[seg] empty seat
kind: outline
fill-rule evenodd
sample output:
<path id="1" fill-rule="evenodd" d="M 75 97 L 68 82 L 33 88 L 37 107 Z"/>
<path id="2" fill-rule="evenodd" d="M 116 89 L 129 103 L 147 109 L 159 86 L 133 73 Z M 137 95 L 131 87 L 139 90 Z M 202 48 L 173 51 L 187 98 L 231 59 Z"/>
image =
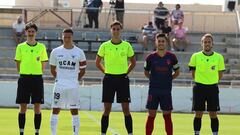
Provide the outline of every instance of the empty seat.
<path id="1" fill-rule="evenodd" d="M 51 44 L 51 49 L 57 48 L 58 47 L 62 45 L 62 42 L 60 41 L 52 41 Z"/>
<path id="2" fill-rule="evenodd" d="M 74 31 L 73 39 L 76 40 L 81 40 L 82 38 L 82 34 L 84 33 L 80 31 L 76 31 L 75 33 Z"/>
<path id="3" fill-rule="evenodd" d="M 92 42 L 91 47 L 91 51 L 98 51 L 99 48 L 101 44 L 100 42 Z"/>
<path id="4" fill-rule="evenodd" d="M 89 44 L 86 42 L 78 42 L 76 45 L 76 46 L 85 51 L 88 51 Z"/>
<path id="5" fill-rule="evenodd" d="M 132 43 L 132 46 L 135 53 L 142 53 L 143 51 L 143 46 L 140 44 L 136 43 Z"/>
<path id="6" fill-rule="evenodd" d="M 137 42 L 138 40 L 138 36 L 136 34 L 132 33 L 123 33 L 121 37 L 123 38 L 121 39 L 131 42 Z"/>
<path id="7" fill-rule="evenodd" d="M 84 39 L 85 38 L 85 40 L 97 40 L 99 38 L 99 34 L 97 32 L 86 32 L 82 35 Z M 84 37 L 85 36 L 85 37 Z"/>
<path id="8" fill-rule="evenodd" d="M 107 33 L 99 33 L 99 40 L 102 41 L 106 41 L 111 39 L 111 35 Z"/>

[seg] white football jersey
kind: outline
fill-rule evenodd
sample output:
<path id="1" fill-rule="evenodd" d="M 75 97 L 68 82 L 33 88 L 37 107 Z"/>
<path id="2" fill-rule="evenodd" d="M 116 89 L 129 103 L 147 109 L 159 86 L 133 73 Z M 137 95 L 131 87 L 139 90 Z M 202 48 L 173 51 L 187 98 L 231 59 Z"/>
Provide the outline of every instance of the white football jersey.
<path id="1" fill-rule="evenodd" d="M 57 74 L 56 76 L 55 87 L 62 89 L 79 88 L 78 75 L 80 71 L 80 69 L 82 69 L 86 68 L 86 58 L 84 52 L 79 48 L 75 46 L 71 49 L 67 49 L 63 47 L 63 45 L 54 49 L 53 49 L 50 55 L 50 65 L 56 66 L 56 70 Z"/>

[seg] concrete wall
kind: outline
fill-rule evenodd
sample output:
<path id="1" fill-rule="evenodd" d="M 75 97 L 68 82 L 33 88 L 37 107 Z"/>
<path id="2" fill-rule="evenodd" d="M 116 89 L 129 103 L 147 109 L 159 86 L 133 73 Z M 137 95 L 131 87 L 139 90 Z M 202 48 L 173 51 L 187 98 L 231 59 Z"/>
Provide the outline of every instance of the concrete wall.
<path id="1" fill-rule="evenodd" d="M 15 4 L 18 8 L 18 6 L 33 7 L 52 7 L 53 3 L 53 0 L 39 0 L 15 0 Z M 186 5 L 181 5 L 181 8 L 186 11 L 220 11 L 222 10 L 222 6 L 218 5 L 202 5 L 198 4 L 188 5 L 184 4 Z M 151 10 L 153 9 L 157 6 L 157 2 L 156 4 L 152 3 L 154 4 L 132 3 L 126 3 L 126 9 L 134 9 Z M 82 6 L 83 4 L 82 0 L 68 0 L 69 2 L 69 6 L 72 8 L 78 8 Z M 173 4 L 165 4 L 165 8 L 166 6 L 168 9 L 172 9 L 176 6 Z M 103 6 L 109 8 L 109 3 L 105 1 Z M 59 0 L 60 4 L 63 0 Z"/>
<path id="2" fill-rule="evenodd" d="M 218 5 L 204 5 L 194 4 L 192 5 L 181 5 L 182 10 L 184 10 L 185 15 L 185 19 L 184 26 L 188 27 L 189 31 L 198 32 L 235 33 L 237 31 L 237 27 L 236 16 L 234 12 L 222 12 L 222 6 Z M 126 9 L 124 20 L 124 24 L 125 29 L 136 30 L 140 30 L 141 26 L 149 21 L 153 19 L 153 10 L 158 4 L 144 4 L 126 3 Z M 46 8 L 52 7 L 53 0 L 43 0 L 39 1 L 25 0 L 16 0 L 16 7 L 34 8 L 35 11 L 31 10 L 28 10 L 28 20 L 29 20 L 40 13 L 44 6 Z M 69 0 L 70 9 L 74 9 L 73 16 L 73 20 L 71 20 L 70 15 L 70 10 L 65 8 L 65 12 L 56 12 L 68 22 L 73 22 L 74 25 L 78 20 L 80 13 L 80 7 L 82 7 L 82 3 L 78 0 Z M 51 13 L 47 13 L 37 22 L 40 26 L 45 27 L 66 27 L 68 26 Z M 99 27 L 103 29 L 107 27 L 108 28 L 107 20 L 109 12 L 108 7 L 109 9 L 109 3 L 104 3 L 103 9 L 99 17 Z M 0 17 L 2 21 L 1 25 L 8 25 L 12 23 L 15 19 L 17 15 L 8 15 L 0 14 Z M 164 5 L 170 10 L 174 8 L 175 5 L 171 4 Z M 84 13 L 82 17 L 82 22 L 89 22 L 84 20 L 85 16 Z M 110 15 L 109 23 L 112 20 Z"/>
<path id="3" fill-rule="evenodd" d="M 82 86 L 79 90 L 81 94 L 81 99 L 80 97 L 81 105 L 81 109 L 86 110 L 102 110 L 101 95 L 102 90 L 101 89 L 101 85 L 94 85 L 90 86 Z M 240 113 L 240 102 L 235 102 L 240 100 L 240 96 L 239 89 L 235 88 L 220 88 L 220 95 L 221 113 Z M 175 112 L 191 112 L 192 100 L 192 92 L 191 87 L 174 87 L 172 92 L 173 100 L 173 107 Z M 16 88 L 17 86 L 16 82 L 9 82 L 1 81 L 0 84 L 1 89 L 0 102 L 0 106 L 5 107 L 18 107 L 15 103 L 16 93 Z M 148 89 L 147 86 L 131 86 L 131 96 L 132 102 L 130 105 L 131 111 L 146 111 L 145 107 L 147 96 Z M 51 98 L 52 94 L 53 84 L 45 84 L 45 104 L 42 106 L 45 108 L 50 108 L 51 104 Z M 114 103 L 112 107 L 113 111 L 121 110 L 120 104 Z"/>
<path id="4" fill-rule="evenodd" d="M 236 33 L 237 31 L 236 13 L 224 12 L 213 12 L 209 13 L 205 12 L 187 12 L 186 10 L 185 15 L 185 21 L 184 23 L 185 27 L 188 27 L 188 30 L 192 32 L 202 32 L 225 33 Z M 140 32 L 141 27 L 146 23 L 151 20 L 152 22 L 153 18 L 153 14 L 149 12 L 149 13 L 146 11 L 142 13 L 138 13 L 133 11 L 126 11 L 125 14 L 124 21 L 124 25 L 125 29 L 134 30 L 139 30 Z M 41 17 L 41 19 L 37 20 L 36 23 L 41 27 L 52 27 L 50 28 L 59 27 L 67 27 L 67 24 L 66 24 L 54 15 L 52 13 L 48 12 L 48 13 Z M 77 24 L 80 13 L 79 11 L 73 11 L 73 20 L 71 20 L 71 10 L 64 10 L 66 11 L 61 11 L 55 12 L 63 18 L 69 23 L 73 22 L 74 27 L 76 23 Z M 99 27 L 102 29 L 109 28 L 109 24 L 112 20 L 112 16 L 110 14 L 109 21 L 108 18 L 109 12 L 107 9 L 103 9 L 99 16 Z M 11 25 L 16 19 L 18 15 L 16 14 L 0 14 L 1 22 L 0 26 L 11 26 Z M 28 21 L 29 21 L 40 13 L 42 11 L 34 9 L 36 10 L 28 10 L 27 15 Z M 82 22 L 84 22 L 88 23 L 88 21 L 83 19 L 87 19 L 86 15 L 84 13 L 81 18 Z M 128 19 L 130 18 L 135 18 L 133 19 Z M 107 22 L 108 19 L 108 24 Z"/>
<path id="5" fill-rule="evenodd" d="M 53 5 L 53 1 L 55 0 L 15 0 L 15 6 L 24 7 L 52 7 Z M 84 0 L 68 0 L 69 2 L 70 7 L 80 7 L 82 6 L 82 2 L 80 2 Z M 59 1 L 59 3 L 64 0 L 57 0 Z"/>

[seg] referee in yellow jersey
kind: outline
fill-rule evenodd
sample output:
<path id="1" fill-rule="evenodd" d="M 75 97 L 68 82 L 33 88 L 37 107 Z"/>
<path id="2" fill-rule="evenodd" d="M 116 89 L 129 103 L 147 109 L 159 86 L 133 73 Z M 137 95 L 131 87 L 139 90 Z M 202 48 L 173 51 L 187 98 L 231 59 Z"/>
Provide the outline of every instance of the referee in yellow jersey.
<path id="1" fill-rule="evenodd" d="M 202 37 L 201 42 L 203 50 L 192 55 L 189 63 L 189 67 L 192 73 L 192 77 L 194 78 L 195 84 L 193 88 L 193 111 L 195 111 L 195 116 L 193 124 L 194 126 L 194 134 L 196 135 L 200 135 L 201 123 L 202 119 L 203 111 L 207 110 L 211 119 L 211 127 L 213 134 L 214 135 L 218 135 L 219 123 L 218 116 L 217 118 L 217 113 L 220 109 L 219 102 L 219 92 L 218 83 L 220 79 L 221 79 L 223 75 L 223 71 L 225 70 L 224 59 L 222 55 L 212 50 L 213 46 L 213 36 L 210 34 L 206 34 Z"/>
<path id="2" fill-rule="evenodd" d="M 101 131 L 102 135 L 106 135 L 107 130 L 109 121 L 109 116 L 114 98 L 116 92 L 117 98 L 117 103 L 121 103 L 123 112 L 125 117 L 125 126 L 129 135 L 132 135 L 132 119 L 129 108 L 129 103 L 131 100 L 130 96 L 129 81 L 128 75 L 134 67 L 136 63 L 134 56 L 134 52 L 132 48 L 131 44 L 125 41 L 121 40 L 121 36 L 122 24 L 116 21 L 111 24 L 111 32 L 112 36 L 111 40 L 104 42 L 100 47 L 97 54 L 96 59 L 96 65 L 99 70 L 105 74 L 103 81 L 102 101 L 104 104 L 104 112 L 102 116 L 101 123 Z M 104 59 L 104 65 L 100 64 L 102 59 Z M 131 61 L 128 65 L 128 58 Z"/>
<path id="3" fill-rule="evenodd" d="M 35 38 L 38 28 L 35 24 L 31 23 L 30 23 L 25 26 L 25 32 L 27 37 L 27 41 L 19 44 L 18 45 L 16 49 L 15 62 L 16 60 L 17 69 L 20 75 L 18 82 L 17 92 L 16 103 L 21 105 L 20 106 L 20 111 L 18 115 L 18 122 L 20 131 L 20 135 L 24 135 L 25 119 L 25 114 L 27 110 L 27 104 L 29 104 L 31 99 L 31 104 L 35 105 L 34 106 L 34 113 L 35 111 L 34 119 L 35 131 L 35 135 L 39 135 L 39 131 L 41 123 L 41 109 L 40 105 L 44 103 L 44 99 L 43 80 L 42 78 L 43 70 L 45 66 L 45 62 L 47 62 L 48 58 L 46 50 L 45 45 L 36 41 Z"/>

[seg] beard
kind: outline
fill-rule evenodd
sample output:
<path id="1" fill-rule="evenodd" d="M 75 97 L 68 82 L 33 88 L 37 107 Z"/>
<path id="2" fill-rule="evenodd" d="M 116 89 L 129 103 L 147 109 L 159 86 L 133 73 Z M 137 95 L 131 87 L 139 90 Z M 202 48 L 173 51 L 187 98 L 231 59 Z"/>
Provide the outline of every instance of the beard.
<path id="1" fill-rule="evenodd" d="M 204 51 L 209 52 L 213 51 L 212 50 L 212 47 L 206 47 L 205 46 Z"/>
<path id="2" fill-rule="evenodd" d="M 161 50 L 165 50 L 165 47 L 158 47 L 157 49 L 163 51 Z"/>

